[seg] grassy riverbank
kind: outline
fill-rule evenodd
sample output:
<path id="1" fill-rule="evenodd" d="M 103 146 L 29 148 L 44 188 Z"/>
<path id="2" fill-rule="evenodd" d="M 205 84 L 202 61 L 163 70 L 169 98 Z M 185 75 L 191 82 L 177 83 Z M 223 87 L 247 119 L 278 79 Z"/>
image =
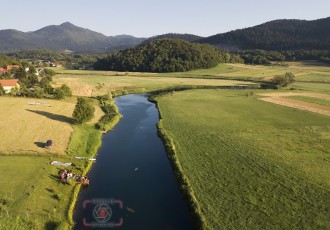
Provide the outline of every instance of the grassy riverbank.
<path id="1" fill-rule="evenodd" d="M 81 185 L 63 184 L 58 180 L 58 175 L 61 168 L 49 164 L 54 160 L 62 162 L 73 162 L 77 165 L 73 169 L 76 173 L 85 175 L 92 166 L 92 161 L 78 160 L 73 156 L 83 156 L 94 157 L 101 143 L 102 132 L 94 125 L 104 114 L 96 104 L 96 117 L 88 124 L 79 126 L 72 125 L 71 118 L 75 100 L 71 99 L 64 101 L 33 99 L 33 101 L 47 102 L 46 105 L 30 106 L 26 103 L 32 99 L 4 97 L 0 99 L 3 106 L 8 106 L 6 110 L 1 110 L 0 115 L 3 125 L 21 130 L 26 130 L 27 135 L 21 132 L 14 132 L 10 130 L 11 134 L 2 133 L 7 138 L 2 138 L 3 142 L 0 158 L 0 167 L 2 174 L 2 178 L 0 182 L 0 229 L 54 229 L 58 227 L 66 229 L 73 225 L 72 217 L 74 205 Z M 42 145 L 45 139 L 53 139 L 55 147 L 50 150 L 44 149 Z M 118 120 L 119 114 L 114 114 L 113 119 L 107 120 L 105 124 L 112 128 Z M 15 135 L 23 135 L 24 138 L 16 137 L 16 145 L 6 145 L 7 140 L 15 139 Z M 71 129 L 69 136 L 65 136 L 63 129 Z M 32 151 L 22 148 L 21 143 L 31 147 Z M 35 135 L 38 139 L 39 143 L 33 143 Z M 21 149 L 21 151 L 13 150 L 5 146 Z M 66 138 L 66 142 L 60 142 Z"/>
<path id="2" fill-rule="evenodd" d="M 329 134 L 329 117 L 293 109 L 260 101 L 256 95 L 246 96 L 245 92 L 217 90 L 194 90 L 175 93 L 157 98 L 162 118 L 161 124 L 162 132 L 166 131 L 167 143 L 175 153 L 174 159 L 183 177 L 189 183 L 183 183 L 184 189 L 191 194 L 194 209 L 200 213 L 203 227 L 211 229 L 232 228 L 244 228 L 261 229 L 277 227 L 285 229 L 291 228 L 315 228 L 322 229 L 329 226 L 328 211 L 330 197 Z"/>

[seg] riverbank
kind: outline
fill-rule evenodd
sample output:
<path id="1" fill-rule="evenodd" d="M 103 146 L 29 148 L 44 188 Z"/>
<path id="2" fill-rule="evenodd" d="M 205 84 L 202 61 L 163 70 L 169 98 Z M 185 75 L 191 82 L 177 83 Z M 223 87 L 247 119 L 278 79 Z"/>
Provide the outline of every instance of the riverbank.
<path id="1" fill-rule="evenodd" d="M 148 101 L 147 95 L 127 95 L 116 98 L 116 104 L 123 117 L 119 123 L 113 130 L 102 137 L 102 147 L 98 150 L 98 154 L 96 158 L 97 163 L 88 174 L 89 178 L 93 183 L 86 189 L 80 193 L 75 209 L 74 219 L 77 224 L 74 229 L 87 229 L 83 222 L 83 220 L 91 224 L 99 224 L 93 216 L 93 205 L 84 206 L 85 201 L 94 199 L 103 200 L 119 199 L 123 205 L 120 210 L 117 205 L 111 205 L 113 216 L 108 224 L 115 223 L 123 223 L 123 229 L 162 229 L 166 228 L 177 229 L 193 229 L 187 206 L 182 198 L 171 164 L 168 158 L 163 144 L 157 133 L 157 129 L 156 125 L 159 120 L 159 114 L 155 104 Z"/>
<path id="2" fill-rule="evenodd" d="M 214 90 L 191 90 L 176 92 L 156 98 L 161 115 L 160 129 L 166 139 L 170 155 L 173 159 L 174 165 L 183 171 L 182 180 L 188 179 L 188 184 L 184 189 L 192 192 L 193 200 L 189 204 L 200 213 L 206 224 L 201 227 L 208 229 L 236 228 L 262 229 L 277 228 L 285 229 L 300 228 L 312 228 L 325 229 L 329 224 L 328 216 L 329 198 L 329 143 L 327 133 L 329 133 L 329 118 L 321 115 L 261 101 L 256 91 L 247 95 L 245 91 L 212 89 Z"/>
<path id="3" fill-rule="evenodd" d="M 98 150 L 102 143 L 101 142 L 102 134 L 110 131 L 119 121 L 122 116 L 119 114 L 118 110 L 112 98 L 106 97 L 99 97 L 100 107 L 104 110 L 105 114 L 95 126 L 86 125 L 80 126 L 76 126 L 72 135 L 69 146 L 67 151 L 70 155 L 79 153 L 79 155 L 84 157 L 95 158 L 97 154 Z M 74 209 L 78 198 L 79 193 L 81 189 L 81 184 L 76 184 L 73 190 L 67 212 L 67 219 L 72 229 L 74 225 L 73 216 Z M 93 165 L 93 161 L 86 161 L 84 166 L 81 170 L 83 175 L 87 175 Z M 103 109 L 105 108 L 111 108 L 111 113 L 107 112 L 109 110 Z M 100 126 L 100 121 L 102 121 L 103 126 Z M 103 118 L 106 117 L 106 119 Z"/>
<path id="4" fill-rule="evenodd" d="M 192 187 L 187 176 L 185 174 L 181 164 L 177 156 L 176 149 L 174 142 L 172 138 L 167 131 L 163 126 L 163 121 L 161 108 L 159 106 L 159 101 L 156 99 L 170 93 L 163 92 L 160 94 L 156 94 L 149 97 L 149 101 L 153 102 L 156 106 L 158 110 L 159 114 L 159 121 L 157 125 L 158 134 L 162 141 L 164 145 L 169 159 L 177 179 L 178 186 L 180 190 L 182 195 L 188 206 L 191 217 L 195 227 L 198 229 L 209 229 L 209 228 L 201 211 L 201 208 L 197 200 Z"/>

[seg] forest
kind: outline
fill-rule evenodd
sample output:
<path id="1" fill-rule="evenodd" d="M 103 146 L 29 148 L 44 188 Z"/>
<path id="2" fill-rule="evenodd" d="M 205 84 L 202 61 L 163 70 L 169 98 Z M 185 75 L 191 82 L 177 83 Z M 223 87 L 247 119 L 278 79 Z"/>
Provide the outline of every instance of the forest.
<path id="1" fill-rule="evenodd" d="M 94 69 L 101 70 L 129 71 L 138 72 L 181 72 L 196 69 L 204 69 L 213 67 L 220 63 L 229 62 L 237 62 L 241 60 L 239 57 L 223 50 L 220 50 L 210 45 L 204 44 L 195 44 L 179 39 L 160 39 L 138 46 L 138 47 L 116 52 L 113 53 L 104 58 L 98 59 L 94 65 Z"/>

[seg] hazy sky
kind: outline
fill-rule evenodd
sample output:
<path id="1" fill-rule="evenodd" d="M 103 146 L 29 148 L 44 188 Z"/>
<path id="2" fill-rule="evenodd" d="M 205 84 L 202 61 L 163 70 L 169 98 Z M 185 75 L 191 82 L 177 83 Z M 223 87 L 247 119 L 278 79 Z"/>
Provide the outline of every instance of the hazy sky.
<path id="1" fill-rule="evenodd" d="M 330 0 L 202 0 L 204 1 L 196 0 L 58 0 L 54 1 L 34 0 L 17 0 L 13 1 L 5 0 L 1 4 L 0 25 L 0 29 L 15 29 L 26 32 L 36 30 L 48 25 L 57 25 L 68 21 L 78 26 L 100 32 L 108 36 L 113 35 L 127 34 L 141 37 L 145 37 L 172 32 L 175 33 L 190 33 L 203 36 L 207 36 L 236 29 L 252 26 L 276 19 L 304 19 L 309 20 L 328 17 L 330 16 Z"/>

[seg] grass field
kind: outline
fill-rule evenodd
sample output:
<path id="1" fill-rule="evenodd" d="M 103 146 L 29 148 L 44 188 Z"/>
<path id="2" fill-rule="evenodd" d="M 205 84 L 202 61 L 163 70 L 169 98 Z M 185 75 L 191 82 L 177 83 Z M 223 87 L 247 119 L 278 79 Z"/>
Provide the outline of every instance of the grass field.
<path id="1" fill-rule="evenodd" d="M 59 168 L 49 164 L 53 160 L 64 162 L 74 162 L 77 166 L 75 172 L 81 174 L 86 166 L 85 162 L 75 160 L 72 156 L 94 154 L 99 143 L 100 132 L 94 128 L 94 125 L 104 114 L 99 107 L 95 106 L 96 111 L 94 119 L 86 125 L 78 126 L 72 125 L 72 114 L 77 98 L 71 98 L 64 101 L 24 98 L 0 97 L 1 108 L 0 113 L 0 169 L 2 178 L 0 182 L 0 229 L 54 229 L 60 222 L 67 226 L 67 213 L 69 204 L 74 186 L 66 185 L 59 182 L 58 177 Z M 44 148 L 44 144 L 47 139 L 53 139 L 53 147 L 48 150 Z M 29 105 L 28 102 L 41 102 L 46 104 Z"/>
<path id="2" fill-rule="evenodd" d="M 59 172 L 62 168 L 49 164 L 53 160 L 64 162 L 72 162 L 72 160 L 76 163 L 75 172 L 81 174 L 85 165 L 85 161 L 75 161 L 67 157 L 47 156 L 49 157 L 39 156 L 0 156 L 0 166 L 2 177 L 0 184 L 0 229 L 54 229 L 60 223 L 65 223 L 67 219 L 67 209 L 74 186 L 61 183 L 58 179 Z"/>
<path id="3" fill-rule="evenodd" d="M 213 229 L 226 228 L 264 228 L 306 228 L 321 229 L 330 226 L 329 220 L 330 180 L 329 157 L 330 129 L 328 117 L 268 103 L 257 99 L 259 91 L 246 97 L 246 91 L 202 90 L 178 92 L 159 98 L 161 112 L 164 119 L 164 127 L 175 140 L 177 155 L 190 182 L 208 226 Z M 2 176 L 0 183 L 0 229 L 53 229 L 60 223 L 68 223 L 67 212 L 74 186 L 64 185 L 55 180 L 59 169 L 48 163 L 53 160 L 76 163 L 78 173 L 82 173 L 89 165 L 84 161 L 75 161 L 74 156 L 92 156 L 100 144 L 100 132 L 93 127 L 103 114 L 95 99 L 96 117 L 86 126 L 73 126 L 71 117 L 76 101 L 74 97 L 62 101 L 25 98 L 0 97 L 0 169 Z M 329 83 L 330 67 L 313 62 L 289 63 L 285 66 L 255 66 L 236 64 L 221 64 L 214 68 L 206 70 L 198 70 L 182 73 L 155 74 L 151 73 L 130 73 L 55 69 L 57 74 L 54 78 L 54 85 L 68 84 L 76 96 L 89 96 L 102 95 L 112 91 L 142 92 L 180 86 L 219 86 L 248 85 L 257 80 L 269 80 L 272 76 L 290 71 L 296 75 L 298 81 L 293 86 L 292 92 L 317 92 L 330 95 Z M 55 143 L 51 150 L 43 149 L 43 143 L 48 139 L 52 139 Z M 32 101 L 49 103 L 41 105 L 28 105 Z M 313 103 L 321 102 L 314 98 Z"/>
<path id="4" fill-rule="evenodd" d="M 276 105 L 258 100 L 257 95 L 246 97 L 244 92 L 240 91 L 210 90 L 195 90 L 176 93 L 158 98 L 161 113 L 163 126 L 174 140 L 177 157 L 182 166 L 183 172 L 188 178 L 207 225 L 211 229 L 327 229 L 330 225 L 329 213 L 330 197 L 330 118 L 325 116 Z"/>
<path id="5" fill-rule="evenodd" d="M 272 77 L 289 72 L 293 72 L 296 76 L 297 81 L 292 87 L 296 89 L 309 91 L 326 92 L 330 93 L 329 85 L 330 81 L 330 66 L 321 63 L 310 61 L 303 62 L 289 62 L 282 65 L 261 66 L 238 64 L 220 64 L 216 67 L 204 70 L 196 70 L 187 72 L 171 73 L 140 73 L 126 72 L 79 70 L 67 70 L 59 68 L 54 68 L 57 74 L 54 78 L 54 85 L 60 85 L 64 83 L 71 87 L 75 95 L 84 96 L 89 96 L 102 95 L 111 91 L 121 91 L 142 92 L 178 86 L 191 86 L 204 85 L 202 86 L 246 85 L 253 84 L 252 81 L 269 81 Z"/>
<path id="6" fill-rule="evenodd" d="M 313 98 L 305 96 L 290 96 L 290 98 L 307 102 L 316 103 L 316 104 L 330 106 L 330 98 L 329 100 L 317 98 Z"/>
<path id="7" fill-rule="evenodd" d="M 72 125 L 72 114 L 75 104 L 75 99 L 68 101 L 47 100 L 41 99 L 22 98 L 0 97 L 1 110 L 0 111 L 0 141 L 1 139 L 0 150 L 0 154 L 35 153 L 47 153 L 64 154 L 68 146 L 71 134 L 73 130 Z M 99 120 L 103 113 L 99 107 L 95 106 L 95 117 L 90 123 L 95 123 Z M 49 150 L 42 148 L 47 139 L 53 139 L 53 147 Z M 29 105 L 28 102 L 42 102 L 48 104 Z"/>
<path id="8" fill-rule="evenodd" d="M 205 70 L 196 70 L 183 73 L 160 74 L 160 76 L 192 77 L 199 78 L 201 77 L 206 78 L 216 78 L 250 80 L 269 80 L 274 76 L 283 74 L 287 72 L 291 72 L 295 74 L 297 81 L 322 82 L 320 83 L 330 82 L 330 66 L 328 65 L 313 61 L 306 61 L 304 62 L 284 62 L 283 65 L 270 65 L 272 66 L 256 65 L 232 64 L 220 64 L 216 67 Z"/>
<path id="9" fill-rule="evenodd" d="M 159 77 L 151 75 L 147 77 L 137 76 L 132 75 L 126 76 L 106 75 L 105 77 L 102 71 L 94 71 L 92 75 L 85 75 L 77 73 L 76 75 L 57 75 L 54 79 L 55 83 L 60 85 L 64 83 L 70 87 L 75 95 L 82 96 L 90 96 L 103 95 L 109 92 L 114 91 L 137 90 L 143 92 L 164 89 L 169 87 L 184 86 L 223 86 L 246 85 L 250 85 L 255 83 L 237 81 L 235 80 L 207 79 L 200 79 L 165 77 Z"/>

